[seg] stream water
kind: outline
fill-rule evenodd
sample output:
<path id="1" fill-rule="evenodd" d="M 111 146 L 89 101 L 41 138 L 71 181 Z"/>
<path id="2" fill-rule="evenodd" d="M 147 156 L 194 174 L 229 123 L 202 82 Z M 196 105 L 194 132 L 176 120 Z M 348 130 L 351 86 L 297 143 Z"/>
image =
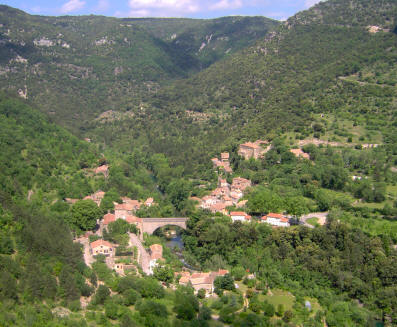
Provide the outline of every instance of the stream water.
<path id="1" fill-rule="evenodd" d="M 170 237 L 169 237 L 167 243 L 166 241 L 166 246 L 172 250 L 177 256 L 184 266 L 185 267 L 191 270 L 197 270 L 197 268 L 192 267 L 192 266 L 185 262 L 182 252 L 184 250 L 184 246 L 182 238 L 183 237 L 179 234 L 175 234 Z"/>

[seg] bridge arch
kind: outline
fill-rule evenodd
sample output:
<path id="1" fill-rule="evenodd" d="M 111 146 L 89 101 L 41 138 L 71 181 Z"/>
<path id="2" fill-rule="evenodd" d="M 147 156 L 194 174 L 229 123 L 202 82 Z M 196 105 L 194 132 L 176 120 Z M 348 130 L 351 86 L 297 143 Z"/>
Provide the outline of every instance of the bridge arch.
<path id="1" fill-rule="evenodd" d="M 141 235 L 143 235 L 143 233 L 152 234 L 153 234 L 153 232 L 159 228 L 169 225 L 177 226 L 183 229 L 187 229 L 186 223 L 188 219 L 189 218 L 142 218 L 141 226 Z"/>

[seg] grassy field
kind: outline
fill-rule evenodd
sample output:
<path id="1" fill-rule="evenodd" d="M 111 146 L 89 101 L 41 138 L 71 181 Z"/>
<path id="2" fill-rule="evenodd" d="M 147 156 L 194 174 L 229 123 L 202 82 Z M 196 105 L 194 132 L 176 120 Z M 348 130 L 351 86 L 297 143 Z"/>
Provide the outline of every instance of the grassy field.
<path id="1" fill-rule="evenodd" d="M 319 219 L 315 217 L 311 217 L 313 218 L 309 218 L 305 221 L 309 224 L 313 226 L 319 226 L 318 221 Z"/>
<path id="2" fill-rule="evenodd" d="M 275 290 L 271 290 L 271 294 L 264 295 L 260 295 L 260 300 L 263 301 L 267 301 L 271 304 L 277 309 L 278 304 L 283 304 L 285 310 L 292 310 L 295 300 L 295 296 L 290 293 L 290 292 L 278 289 L 273 289 Z"/>

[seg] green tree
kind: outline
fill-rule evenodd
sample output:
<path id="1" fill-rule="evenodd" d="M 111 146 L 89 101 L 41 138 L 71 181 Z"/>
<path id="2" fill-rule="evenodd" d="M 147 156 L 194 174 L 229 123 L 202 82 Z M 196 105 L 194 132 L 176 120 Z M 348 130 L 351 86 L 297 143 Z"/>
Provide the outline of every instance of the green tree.
<path id="1" fill-rule="evenodd" d="M 98 207 L 94 201 L 90 200 L 80 200 L 73 205 L 71 209 L 71 224 L 83 230 L 90 230 L 94 229 L 96 225 L 96 221 L 102 217 L 102 211 Z"/>
<path id="2" fill-rule="evenodd" d="M 159 265 L 155 267 L 153 271 L 153 276 L 160 281 L 162 281 L 166 283 L 170 283 L 173 281 L 174 277 L 174 272 L 170 266 L 168 265 L 161 266 Z"/>

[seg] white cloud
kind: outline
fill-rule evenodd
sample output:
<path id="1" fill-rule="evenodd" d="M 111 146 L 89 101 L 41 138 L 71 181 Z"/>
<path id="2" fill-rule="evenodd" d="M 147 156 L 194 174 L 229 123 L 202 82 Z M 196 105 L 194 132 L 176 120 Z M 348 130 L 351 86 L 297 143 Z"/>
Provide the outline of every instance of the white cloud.
<path id="1" fill-rule="evenodd" d="M 309 8 L 322 1 L 320 0 L 305 0 L 305 8 Z"/>
<path id="2" fill-rule="evenodd" d="M 97 4 L 96 9 L 99 11 L 105 11 L 109 9 L 110 5 L 109 1 L 107 0 L 99 0 Z"/>
<path id="3" fill-rule="evenodd" d="M 243 4 L 241 0 L 221 0 L 217 2 L 209 7 L 211 11 L 212 10 L 221 10 L 234 9 L 241 8 Z"/>
<path id="4" fill-rule="evenodd" d="M 64 4 L 61 8 L 61 12 L 64 13 L 68 13 L 82 9 L 85 5 L 86 3 L 85 1 L 75 0 L 70 0 Z"/>

